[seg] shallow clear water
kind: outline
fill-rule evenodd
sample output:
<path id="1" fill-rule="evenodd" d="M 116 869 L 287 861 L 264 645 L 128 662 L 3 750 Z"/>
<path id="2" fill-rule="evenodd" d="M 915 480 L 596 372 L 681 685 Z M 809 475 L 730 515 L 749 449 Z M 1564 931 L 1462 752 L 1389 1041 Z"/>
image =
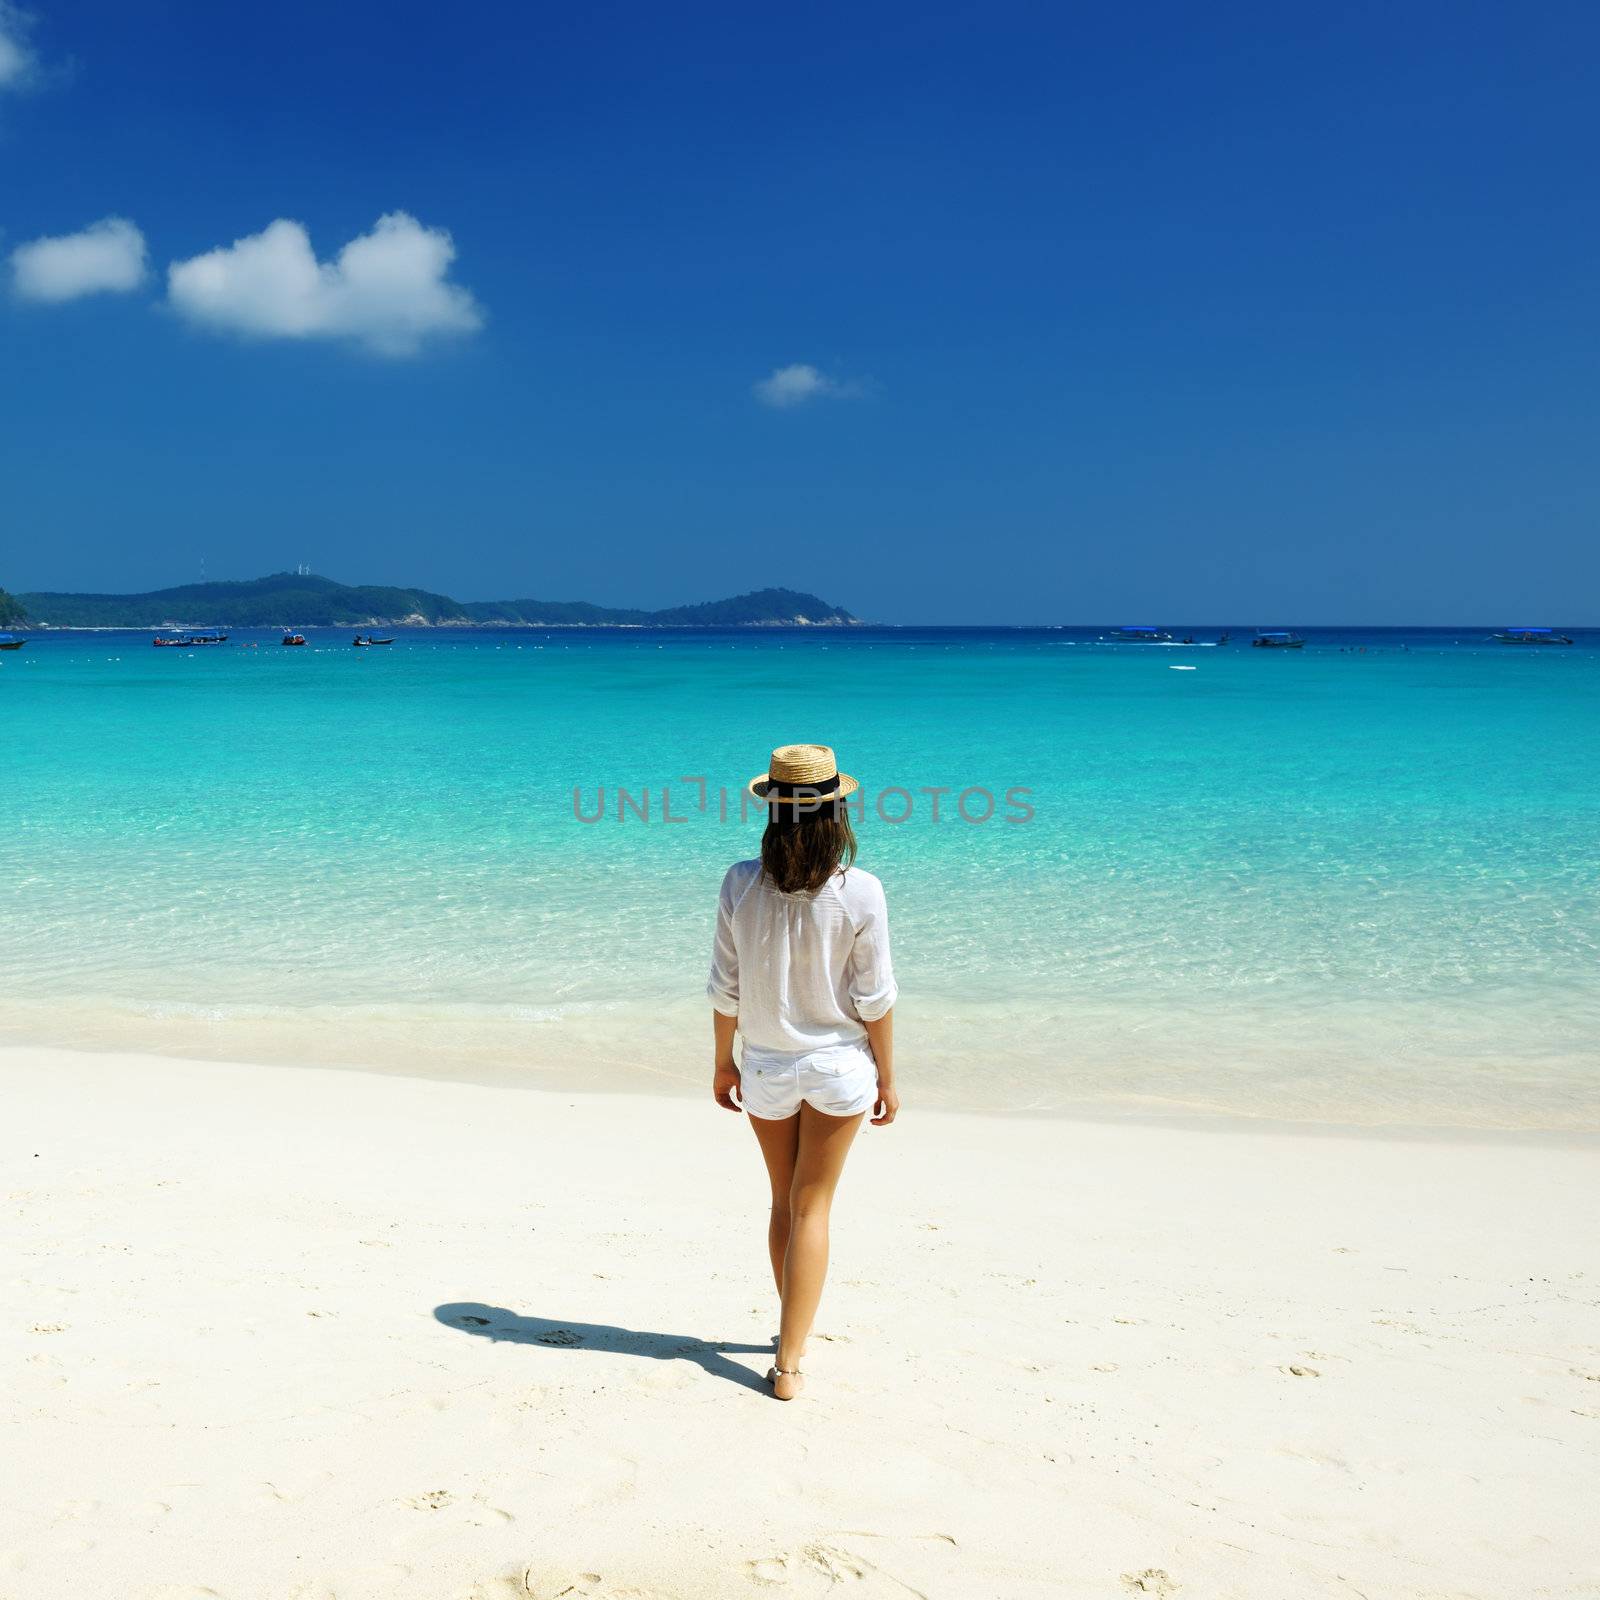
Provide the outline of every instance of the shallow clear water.
<path id="1" fill-rule="evenodd" d="M 1092 631 L 417 632 L 386 649 L 352 650 L 344 631 L 292 650 L 257 632 L 196 652 L 151 650 L 146 634 L 48 635 L 0 658 L 0 696 L 11 754 L 0 807 L 0 1037 L 620 1087 L 698 1086 L 705 1066 L 704 965 L 720 869 L 757 848 L 761 817 L 739 818 L 738 791 L 777 741 L 828 739 L 866 787 L 862 861 L 886 880 L 895 921 L 904 1079 L 924 1102 L 999 1109 L 1156 1108 L 1349 1122 L 1526 1127 L 1600 1127 L 1600 636 L 1562 650 L 1495 647 L 1480 632 L 1313 634 L 1305 651 L 1153 648 L 1097 644 Z M 967 823 L 953 809 L 963 789 L 995 796 L 993 819 Z"/>

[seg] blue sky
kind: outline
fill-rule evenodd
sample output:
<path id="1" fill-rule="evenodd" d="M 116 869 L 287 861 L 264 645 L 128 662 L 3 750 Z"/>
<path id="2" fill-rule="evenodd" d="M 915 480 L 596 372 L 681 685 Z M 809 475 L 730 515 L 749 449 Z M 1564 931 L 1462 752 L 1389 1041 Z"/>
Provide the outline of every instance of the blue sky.
<path id="1" fill-rule="evenodd" d="M 716 6 L 103 3 L 36 0 L 0 13 L 0 430 L 0 586 L 133 589 L 310 565 L 343 580 L 415 583 L 468 599 L 532 595 L 658 606 L 787 583 L 886 621 L 1600 622 L 1600 226 L 1596 182 L 1600 11 L 1581 5 Z M 27 256 L 34 240 L 67 238 L 108 217 L 128 219 L 147 251 L 139 286 L 76 290 L 118 273 L 102 252 Z M 367 267 L 339 252 L 398 212 Z M 275 251 L 231 252 L 282 218 Z"/>

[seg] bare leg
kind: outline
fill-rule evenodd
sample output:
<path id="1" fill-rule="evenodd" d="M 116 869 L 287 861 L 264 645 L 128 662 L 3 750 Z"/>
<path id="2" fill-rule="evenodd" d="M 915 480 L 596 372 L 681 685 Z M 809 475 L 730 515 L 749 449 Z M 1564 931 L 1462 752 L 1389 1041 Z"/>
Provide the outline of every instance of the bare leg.
<path id="1" fill-rule="evenodd" d="M 842 1118 L 830 1117 L 805 1103 L 799 1114 L 799 1135 L 789 1202 L 790 1225 L 781 1283 L 782 1306 L 777 1367 L 780 1373 L 776 1386 L 780 1398 L 791 1398 L 799 1389 L 799 1381 L 786 1376 L 797 1371 L 818 1308 L 828 1266 L 830 1213 L 833 1196 L 847 1155 L 862 1120 L 861 1114 Z"/>
<path id="2" fill-rule="evenodd" d="M 789 1244 L 791 1225 L 791 1194 L 799 1145 L 800 1115 L 780 1120 L 769 1120 L 751 1116 L 747 1119 L 755 1131 L 767 1168 L 771 1189 L 771 1204 L 768 1233 L 768 1247 L 776 1289 L 782 1299 L 784 1263 Z"/>

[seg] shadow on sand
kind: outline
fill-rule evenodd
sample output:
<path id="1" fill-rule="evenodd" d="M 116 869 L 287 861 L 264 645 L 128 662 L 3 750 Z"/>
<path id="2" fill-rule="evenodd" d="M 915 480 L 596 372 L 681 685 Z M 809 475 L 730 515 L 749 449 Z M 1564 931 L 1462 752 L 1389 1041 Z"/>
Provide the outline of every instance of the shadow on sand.
<path id="1" fill-rule="evenodd" d="M 608 1325 L 522 1315 L 507 1309 L 474 1302 L 451 1302 L 433 1308 L 437 1321 L 455 1330 L 496 1341 L 629 1355 L 655 1360 L 682 1360 L 694 1363 L 710 1374 L 764 1394 L 771 1393 L 763 1375 L 727 1358 L 727 1352 L 773 1355 L 773 1344 L 758 1345 L 704 1340 L 691 1336 L 639 1331 Z"/>

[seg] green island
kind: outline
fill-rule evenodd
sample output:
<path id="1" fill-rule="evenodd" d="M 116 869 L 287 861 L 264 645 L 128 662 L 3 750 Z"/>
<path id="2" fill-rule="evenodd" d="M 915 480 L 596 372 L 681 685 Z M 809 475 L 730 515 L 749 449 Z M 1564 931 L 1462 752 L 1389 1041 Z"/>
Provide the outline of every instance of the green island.
<path id="1" fill-rule="evenodd" d="M 0 590 L 0 622 L 48 628 L 155 628 L 172 625 L 232 627 L 559 626 L 688 627 L 854 625 L 858 618 L 816 596 L 782 588 L 766 588 L 735 597 L 653 611 L 603 606 L 580 601 L 517 600 L 465 602 L 421 589 L 371 585 L 346 585 L 318 575 L 279 573 L 251 580 L 197 583 L 137 594 L 31 592 L 13 597 Z"/>

